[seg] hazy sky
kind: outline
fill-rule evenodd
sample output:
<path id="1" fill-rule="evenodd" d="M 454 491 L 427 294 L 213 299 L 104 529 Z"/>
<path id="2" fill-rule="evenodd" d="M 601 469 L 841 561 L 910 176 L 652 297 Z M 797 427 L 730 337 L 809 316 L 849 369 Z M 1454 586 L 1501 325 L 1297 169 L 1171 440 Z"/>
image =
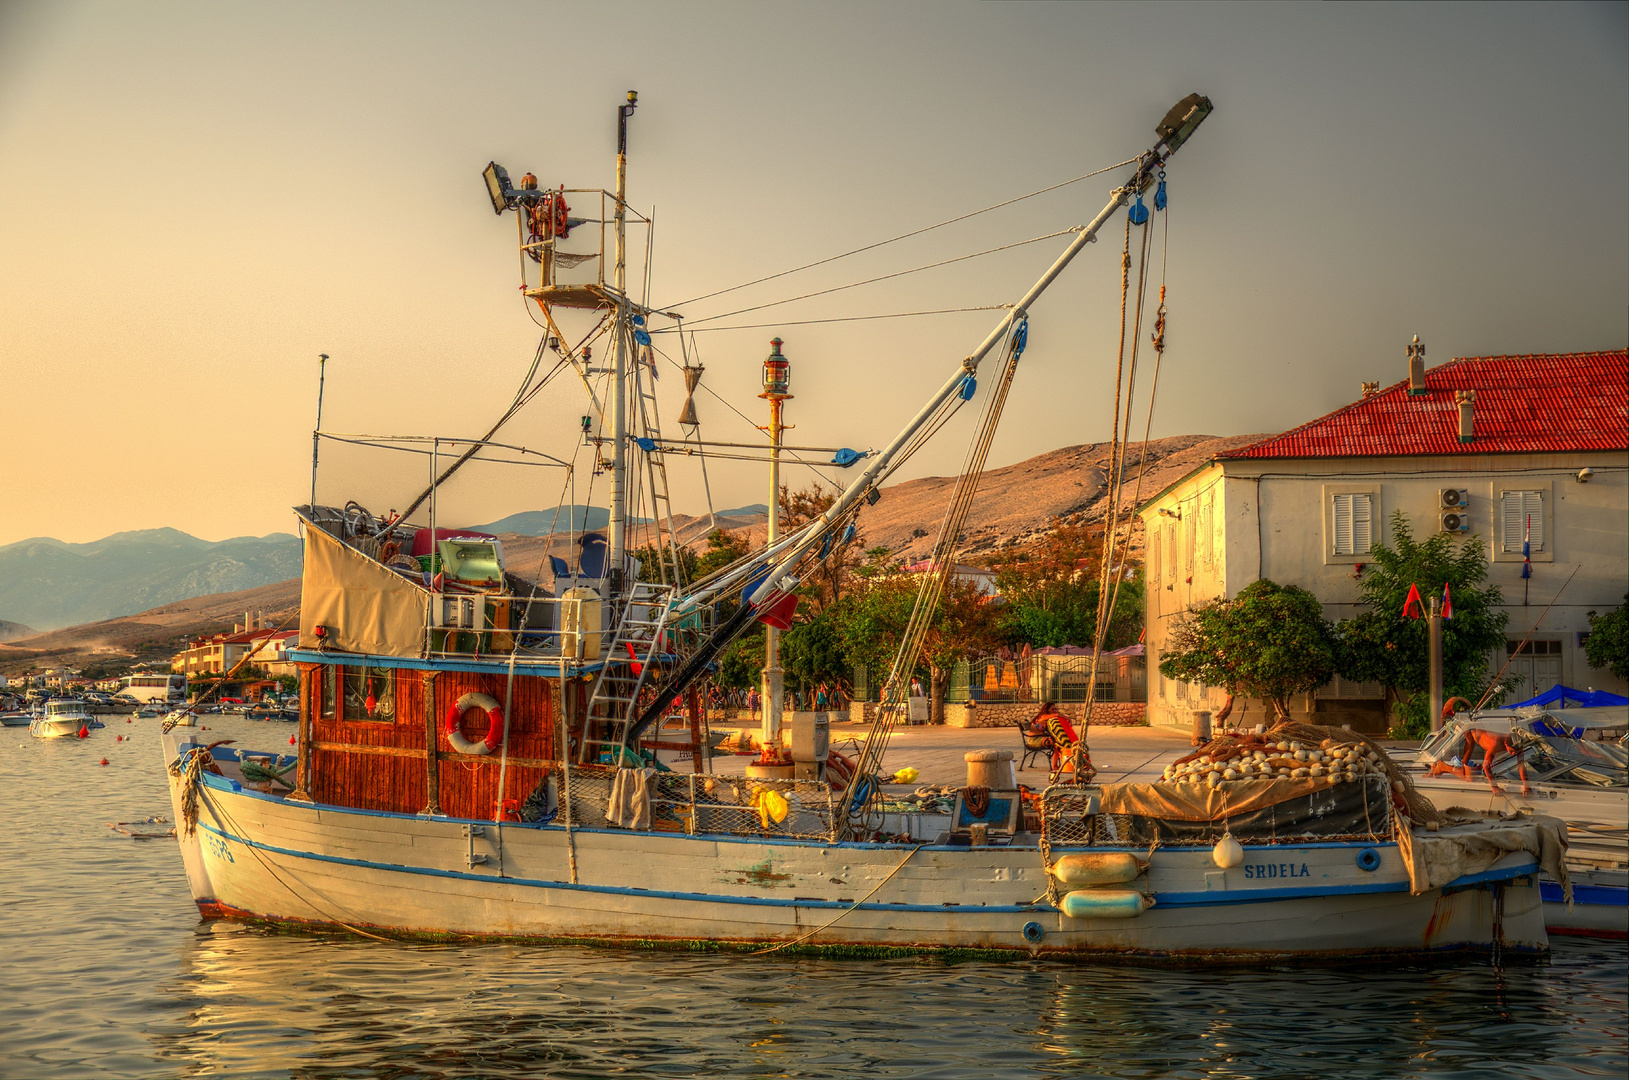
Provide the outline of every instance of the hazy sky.
<path id="1" fill-rule="evenodd" d="M 209 538 L 287 530 L 307 490 L 318 352 L 330 353 L 325 428 L 347 431 L 475 434 L 509 402 L 539 333 L 517 297 L 513 222 L 493 216 L 478 174 L 490 158 L 555 185 L 612 186 L 615 109 L 627 88 L 641 93 L 631 127 L 630 202 L 657 211 L 652 301 L 666 305 L 969 211 L 1136 155 L 1165 109 L 1190 90 L 1209 94 L 1217 110 L 1170 168 L 1169 339 L 1154 434 L 1281 431 L 1356 398 L 1360 381 L 1403 378 L 1405 342 L 1418 332 L 1434 365 L 1454 356 L 1624 347 L 1629 329 L 1629 6 L 1601 5 L 605 4 L 0 3 L 0 543 L 43 534 L 81 542 L 121 530 L 169 525 Z M 757 419 L 757 367 L 777 331 L 794 363 L 793 440 L 826 445 L 881 446 L 994 322 L 984 313 L 700 334 L 708 384 Z M 1108 435 L 1118 311 L 1119 219 L 1032 313 L 1031 339 L 990 464 Z M 1055 231 L 1090 219 L 1114 182 L 1109 174 L 927 236 L 683 309 L 697 319 Z M 1059 238 L 888 282 L 720 321 L 757 323 L 1001 303 L 1016 299 L 1066 242 Z M 405 505 L 422 468 L 338 453 L 325 461 L 323 497 Z M 442 512 L 476 521 L 556 503 L 558 474 L 505 483 L 478 472 L 449 492 Z M 582 396 L 566 383 L 515 421 L 511 439 L 569 455 Z M 760 467 L 719 463 L 710 477 L 719 508 L 764 499 Z M 965 423 L 912 463 L 911 475 L 955 471 L 966 449 Z M 747 441 L 753 430 L 706 395 L 698 399 L 707 438 Z M 702 510 L 700 478 L 674 466 L 676 507 Z M 664 427 L 676 432 L 678 378 L 662 381 Z"/>

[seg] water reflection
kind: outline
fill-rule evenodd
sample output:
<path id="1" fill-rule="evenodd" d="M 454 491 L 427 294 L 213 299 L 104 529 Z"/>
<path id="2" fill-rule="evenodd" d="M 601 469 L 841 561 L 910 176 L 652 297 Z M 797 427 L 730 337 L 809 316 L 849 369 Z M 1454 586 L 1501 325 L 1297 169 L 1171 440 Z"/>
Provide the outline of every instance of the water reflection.
<path id="1" fill-rule="evenodd" d="M 938 963 L 929 959 L 870 962 L 786 960 L 564 948 L 419 945 L 273 934 L 219 924 L 195 934 L 182 950 L 182 972 L 164 991 L 183 1008 L 147 1030 L 157 1056 L 182 1075 L 220 1073 L 243 1077 L 706 1076 L 937 1077 L 1250 1077 L 1474 1075 L 1486 1069 L 1506 1076 L 1623 1075 L 1626 958 L 1621 947 L 1559 943 L 1554 964 L 1495 970 L 1483 963 L 1239 970 Z"/>

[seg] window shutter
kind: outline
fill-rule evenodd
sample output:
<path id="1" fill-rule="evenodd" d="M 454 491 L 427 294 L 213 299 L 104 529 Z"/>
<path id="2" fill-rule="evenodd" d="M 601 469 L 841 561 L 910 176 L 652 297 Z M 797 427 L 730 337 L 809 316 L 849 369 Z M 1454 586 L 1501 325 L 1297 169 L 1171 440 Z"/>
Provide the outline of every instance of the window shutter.
<path id="1" fill-rule="evenodd" d="M 1213 559 L 1214 537 L 1213 500 L 1212 496 L 1207 496 L 1199 512 L 1199 518 L 1200 548 L 1199 555 L 1202 565 L 1211 566 Z"/>
<path id="2" fill-rule="evenodd" d="M 1354 555 L 1367 555 L 1373 547 L 1373 516 L 1370 494 L 1356 494 L 1352 496 L 1352 542 Z"/>
<path id="3" fill-rule="evenodd" d="M 1531 552 L 1544 551 L 1542 492 L 1537 491 L 1506 491 L 1501 494 L 1502 548 L 1503 553 L 1521 554 L 1524 535 L 1530 521 Z"/>
<path id="4" fill-rule="evenodd" d="M 1334 555 L 1353 555 L 1353 496 L 1348 494 L 1338 494 L 1333 496 L 1333 545 Z"/>

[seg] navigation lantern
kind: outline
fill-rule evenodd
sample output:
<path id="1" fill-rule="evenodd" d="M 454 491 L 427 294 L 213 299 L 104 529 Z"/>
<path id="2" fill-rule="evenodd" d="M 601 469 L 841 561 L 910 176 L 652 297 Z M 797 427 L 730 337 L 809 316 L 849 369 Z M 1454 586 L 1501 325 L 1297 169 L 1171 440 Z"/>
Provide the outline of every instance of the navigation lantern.
<path id="1" fill-rule="evenodd" d="M 765 359 L 763 366 L 763 383 L 765 396 L 786 396 L 789 389 L 790 361 L 781 354 L 782 339 L 776 338 L 771 341 L 772 351 L 769 357 Z"/>

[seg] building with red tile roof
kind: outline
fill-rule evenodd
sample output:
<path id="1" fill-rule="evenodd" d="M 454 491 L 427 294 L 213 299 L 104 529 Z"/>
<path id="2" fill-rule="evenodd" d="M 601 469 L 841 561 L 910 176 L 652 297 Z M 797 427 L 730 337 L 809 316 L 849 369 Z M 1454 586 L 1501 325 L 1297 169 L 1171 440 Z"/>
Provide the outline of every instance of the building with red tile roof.
<path id="1" fill-rule="evenodd" d="M 1145 528 L 1150 721 L 1187 725 L 1196 711 L 1219 708 L 1226 696 L 1213 688 L 1176 684 L 1157 675 L 1158 655 L 1169 632 L 1192 607 L 1265 578 L 1310 589 L 1333 620 L 1357 613 L 1357 585 L 1374 544 L 1390 545 L 1399 514 L 1417 539 L 1447 531 L 1460 543 L 1483 545 L 1509 617 L 1510 656 L 1490 657 L 1518 697 L 1529 697 L 1557 683 L 1624 693 L 1624 681 L 1588 665 L 1581 648 L 1590 612 L 1616 608 L 1629 588 L 1629 350 L 1461 358 L 1428 370 L 1418 344 L 1409 348 L 1407 378 L 1384 389 L 1365 382 L 1361 399 L 1292 429 L 1220 455 L 1138 507 Z M 1389 724 L 1381 689 L 1336 680 L 1297 708 L 1315 722 L 1349 722 L 1361 730 L 1382 730 Z M 1551 601 L 1555 604 L 1524 646 L 1519 642 Z M 1248 721 L 1270 720 L 1270 710 Z"/>

